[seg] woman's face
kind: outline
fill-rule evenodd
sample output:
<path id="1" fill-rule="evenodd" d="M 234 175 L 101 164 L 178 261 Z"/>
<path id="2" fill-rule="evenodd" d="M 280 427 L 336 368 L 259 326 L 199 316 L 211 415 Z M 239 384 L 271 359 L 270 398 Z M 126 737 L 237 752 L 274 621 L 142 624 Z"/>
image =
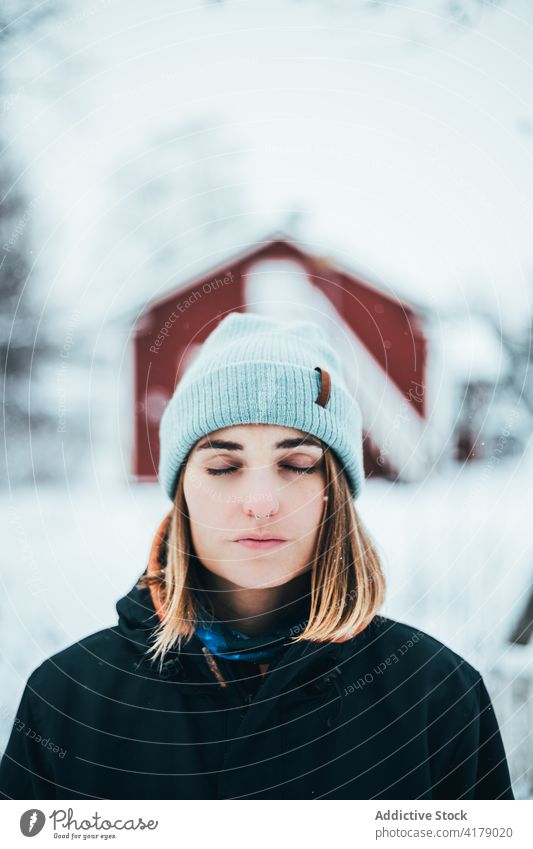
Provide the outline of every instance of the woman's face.
<path id="1" fill-rule="evenodd" d="M 199 440 L 190 453 L 184 474 L 184 493 L 189 513 L 192 539 L 196 555 L 208 570 L 242 588 L 267 588 L 285 584 L 311 567 L 324 506 L 325 484 L 323 451 L 319 440 L 300 431 L 277 425 L 249 424 L 220 429 Z M 264 541 L 246 542 L 251 536 L 261 536 Z M 277 542 L 267 542 L 277 537 Z"/>

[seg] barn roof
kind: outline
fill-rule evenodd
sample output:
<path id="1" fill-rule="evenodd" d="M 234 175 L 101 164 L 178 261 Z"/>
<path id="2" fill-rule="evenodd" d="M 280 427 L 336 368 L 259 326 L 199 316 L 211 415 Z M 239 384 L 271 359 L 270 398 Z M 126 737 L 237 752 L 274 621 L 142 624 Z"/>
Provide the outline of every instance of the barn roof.
<path id="1" fill-rule="evenodd" d="M 163 305 L 181 293 L 199 284 L 209 277 L 220 275 L 231 265 L 250 259 L 270 245 L 280 242 L 286 244 L 303 257 L 311 258 L 325 264 L 334 271 L 347 275 L 368 289 L 372 289 L 395 304 L 401 304 L 406 311 L 411 311 L 423 317 L 430 312 L 427 306 L 398 292 L 398 286 L 390 287 L 385 280 L 368 274 L 331 252 L 326 255 L 317 254 L 305 241 L 279 228 L 267 234 L 261 238 L 255 237 L 225 246 L 208 254 L 184 263 L 179 269 L 171 284 L 154 299 L 127 312 L 130 320 L 137 321 L 142 315 L 156 307 Z"/>

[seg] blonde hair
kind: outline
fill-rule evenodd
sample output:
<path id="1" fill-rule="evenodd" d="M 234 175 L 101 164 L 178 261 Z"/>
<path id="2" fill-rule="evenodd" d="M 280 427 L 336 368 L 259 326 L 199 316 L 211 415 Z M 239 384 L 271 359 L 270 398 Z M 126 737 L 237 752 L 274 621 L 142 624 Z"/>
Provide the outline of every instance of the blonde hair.
<path id="1" fill-rule="evenodd" d="M 293 638 L 293 642 L 307 640 L 313 642 L 342 642 L 351 638 L 369 624 L 384 601 L 386 585 L 378 553 L 357 512 L 346 476 L 334 452 L 323 442 L 326 498 L 320 523 L 315 552 L 311 567 L 311 603 L 307 625 Z M 149 586 L 158 593 L 160 621 L 149 653 L 162 662 L 167 652 L 177 644 L 179 648 L 194 635 L 198 612 L 198 594 L 203 591 L 197 579 L 187 505 L 184 495 L 182 468 L 179 478 L 166 537 L 161 547 L 160 568 L 153 569 L 141 577 L 138 587 Z M 202 593 L 202 603 L 205 608 L 211 605 Z"/>

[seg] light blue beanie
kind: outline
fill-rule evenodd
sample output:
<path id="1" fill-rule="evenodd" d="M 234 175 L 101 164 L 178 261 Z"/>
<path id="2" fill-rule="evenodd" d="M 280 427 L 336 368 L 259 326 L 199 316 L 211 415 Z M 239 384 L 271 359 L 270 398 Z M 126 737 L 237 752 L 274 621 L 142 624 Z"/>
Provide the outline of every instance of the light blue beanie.
<path id="1" fill-rule="evenodd" d="M 215 328 L 201 347 L 197 356 L 186 370 L 164 412 L 160 426 L 160 482 L 170 499 L 174 498 L 179 472 L 191 449 L 198 440 L 216 430 L 236 425 L 258 423 L 286 426 L 311 434 L 325 442 L 336 454 L 343 466 L 354 498 L 359 497 L 364 481 L 361 410 L 345 384 L 337 355 L 326 339 L 320 326 L 313 322 L 296 320 L 283 322 L 259 314 L 231 312 Z"/>

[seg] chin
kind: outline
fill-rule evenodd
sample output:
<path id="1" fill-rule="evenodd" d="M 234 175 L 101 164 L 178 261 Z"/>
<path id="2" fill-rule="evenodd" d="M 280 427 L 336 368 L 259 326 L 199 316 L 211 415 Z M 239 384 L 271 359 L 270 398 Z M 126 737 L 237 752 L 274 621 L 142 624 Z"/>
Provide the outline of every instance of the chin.
<path id="1" fill-rule="evenodd" d="M 243 589 L 257 589 L 259 590 L 272 588 L 283 585 L 288 583 L 300 574 L 299 572 L 292 572 L 288 574 L 279 574 L 273 576 L 265 566 L 254 562 L 241 568 L 236 569 L 223 576 L 237 586 Z"/>

